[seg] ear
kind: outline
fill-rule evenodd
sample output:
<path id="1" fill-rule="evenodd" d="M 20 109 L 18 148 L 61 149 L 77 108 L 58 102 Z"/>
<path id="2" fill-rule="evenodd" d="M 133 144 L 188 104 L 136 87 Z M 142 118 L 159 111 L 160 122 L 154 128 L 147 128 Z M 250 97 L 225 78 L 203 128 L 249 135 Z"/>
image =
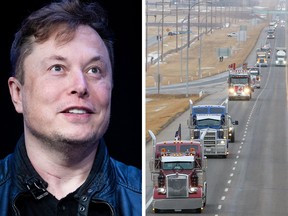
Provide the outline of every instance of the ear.
<path id="1" fill-rule="evenodd" d="M 22 113 L 23 112 L 22 105 L 22 97 L 21 92 L 22 86 L 20 82 L 14 77 L 10 77 L 8 80 L 8 85 L 10 93 L 11 98 L 14 105 L 15 109 L 18 113 Z"/>

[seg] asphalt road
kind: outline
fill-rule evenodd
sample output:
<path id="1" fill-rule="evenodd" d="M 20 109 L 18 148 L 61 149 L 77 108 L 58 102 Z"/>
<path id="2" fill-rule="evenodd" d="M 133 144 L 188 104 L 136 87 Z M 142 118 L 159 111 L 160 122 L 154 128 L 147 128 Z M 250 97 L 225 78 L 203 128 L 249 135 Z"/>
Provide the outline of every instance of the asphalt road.
<path id="1" fill-rule="evenodd" d="M 229 112 L 233 119 L 239 121 L 239 125 L 236 128 L 236 138 L 235 143 L 229 143 L 229 150 L 230 153 L 226 159 L 214 158 L 208 158 L 208 169 L 207 173 L 208 189 L 208 193 L 207 204 L 201 215 L 218 216 L 269 216 L 273 215 L 282 216 L 287 215 L 288 209 L 288 151 L 287 138 L 288 134 L 287 95 L 287 67 L 274 67 L 275 56 L 273 51 L 268 68 L 261 68 L 262 73 L 261 88 L 255 89 L 251 101 L 229 101 Z M 203 83 L 199 83 L 191 84 L 191 88 L 209 92 L 209 95 L 196 104 L 221 104 L 227 97 L 227 86 L 226 79 L 222 78 L 211 80 L 203 80 Z M 157 141 L 173 139 L 180 122 L 182 126 L 182 137 L 188 138 L 187 120 L 189 116 L 189 110 L 180 116 L 166 128 L 157 136 Z M 146 216 L 153 215 L 151 204 L 152 198 L 152 186 L 149 169 L 149 163 L 152 152 L 151 141 L 146 145 Z M 270 39 L 271 47 L 287 46 L 287 39 L 285 36 L 288 30 L 283 27 L 276 28 L 276 35 L 275 39 Z M 248 65 L 254 65 L 255 61 L 255 49 L 266 42 L 266 32 L 263 31 L 255 48 L 247 59 Z M 187 215 L 178 211 L 177 215 Z M 182 86 L 182 93 L 185 93 L 185 87 Z M 175 215 L 175 213 L 168 213 L 164 215 Z M 209 82 L 215 85 L 211 86 Z"/>

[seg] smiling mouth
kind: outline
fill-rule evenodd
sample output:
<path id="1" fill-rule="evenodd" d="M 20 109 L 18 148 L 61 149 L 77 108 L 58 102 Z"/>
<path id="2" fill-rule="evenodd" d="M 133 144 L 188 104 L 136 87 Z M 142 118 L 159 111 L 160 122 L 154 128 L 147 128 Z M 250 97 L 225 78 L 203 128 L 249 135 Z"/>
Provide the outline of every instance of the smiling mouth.
<path id="1" fill-rule="evenodd" d="M 74 109 L 69 109 L 64 111 L 64 113 L 79 114 L 90 114 L 93 112 L 91 111 L 86 109 L 72 108 Z"/>

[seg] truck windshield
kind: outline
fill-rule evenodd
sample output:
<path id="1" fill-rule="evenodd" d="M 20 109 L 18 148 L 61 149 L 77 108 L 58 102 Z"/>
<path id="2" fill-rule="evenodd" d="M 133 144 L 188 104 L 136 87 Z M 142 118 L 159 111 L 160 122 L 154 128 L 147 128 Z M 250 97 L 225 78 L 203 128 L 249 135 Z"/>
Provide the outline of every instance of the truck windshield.
<path id="1" fill-rule="evenodd" d="M 192 113 L 195 114 L 205 114 L 209 113 L 208 107 L 196 107 L 198 108 L 194 107 Z"/>
<path id="2" fill-rule="evenodd" d="M 244 78 L 231 78 L 231 84 L 247 84 L 248 82 L 248 78 L 246 77 L 242 77 Z"/>
<path id="3" fill-rule="evenodd" d="M 196 145 L 181 145 L 180 148 L 180 152 L 185 153 L 185 152 L 189 152 L 191 148 L 192 150 L 192 148 L 196 151 L 198 151 L 198 146 Z"/>
<path id="4" fill-rule="evenodd" d="M 213 126 L 219 126 L 221 125 L 221 121 L 220 120 L 210 119 L 205 119 L 201 120 L 198 120 L 197 123 L 198 126 L 208 126 L 206 127 Z"/>
<path id="5" fill-rule="evenodd" d="M 163 164 L 163 169 L 166 170 L 176 170 L 189 169 L 193 169 L 194 167 L 194 162 L 166 162 L 164 163 Z"/>
<path id="6" fill-rule="evenodd" d="M 257 75 L 255 76 L 259 75 L 259 71 L 251 71 L 250 74 L 253 75 Z"/>
<path id="7" fill-rule="evenodd" d="M 211 106 L 210 111 L 210 113 L 213 114 L 224 114 L 225 112 L 225 108 L 219 107 L 214 107 L 212 108 Z"/>
<path id="8" fill-rule="evenodd" d="M 223 113 L 224 115 L 225 111 L 225 107 L 220 107 L 221 106 L 217 107 L 194 107 L 192 111 L 193 114 L 220 114 L 218 113 L 222 114 Z"/>

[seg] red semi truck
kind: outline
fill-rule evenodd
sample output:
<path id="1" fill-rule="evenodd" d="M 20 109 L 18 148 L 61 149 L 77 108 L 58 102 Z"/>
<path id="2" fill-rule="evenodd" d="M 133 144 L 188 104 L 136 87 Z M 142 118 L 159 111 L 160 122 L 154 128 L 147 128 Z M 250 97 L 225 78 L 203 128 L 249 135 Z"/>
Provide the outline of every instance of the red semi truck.
<path id="1" fill-rule="evenodd" d="M 153 142 L 153 155 L 150 162 L 151 177 L 153 182 L 153 211 L 156 213 L 167 210 L 172 210 L 173 212 L 190 211 L 201 213 L 206 204 L 207 194 L 207 183 L 206 178 L 207 160 L 204 154 L 202 145 L 199 141 L 187 140 L 173 140 L 160 142 L 156 142 L 156 138 L 152 131 L 148 130 Z"/>

